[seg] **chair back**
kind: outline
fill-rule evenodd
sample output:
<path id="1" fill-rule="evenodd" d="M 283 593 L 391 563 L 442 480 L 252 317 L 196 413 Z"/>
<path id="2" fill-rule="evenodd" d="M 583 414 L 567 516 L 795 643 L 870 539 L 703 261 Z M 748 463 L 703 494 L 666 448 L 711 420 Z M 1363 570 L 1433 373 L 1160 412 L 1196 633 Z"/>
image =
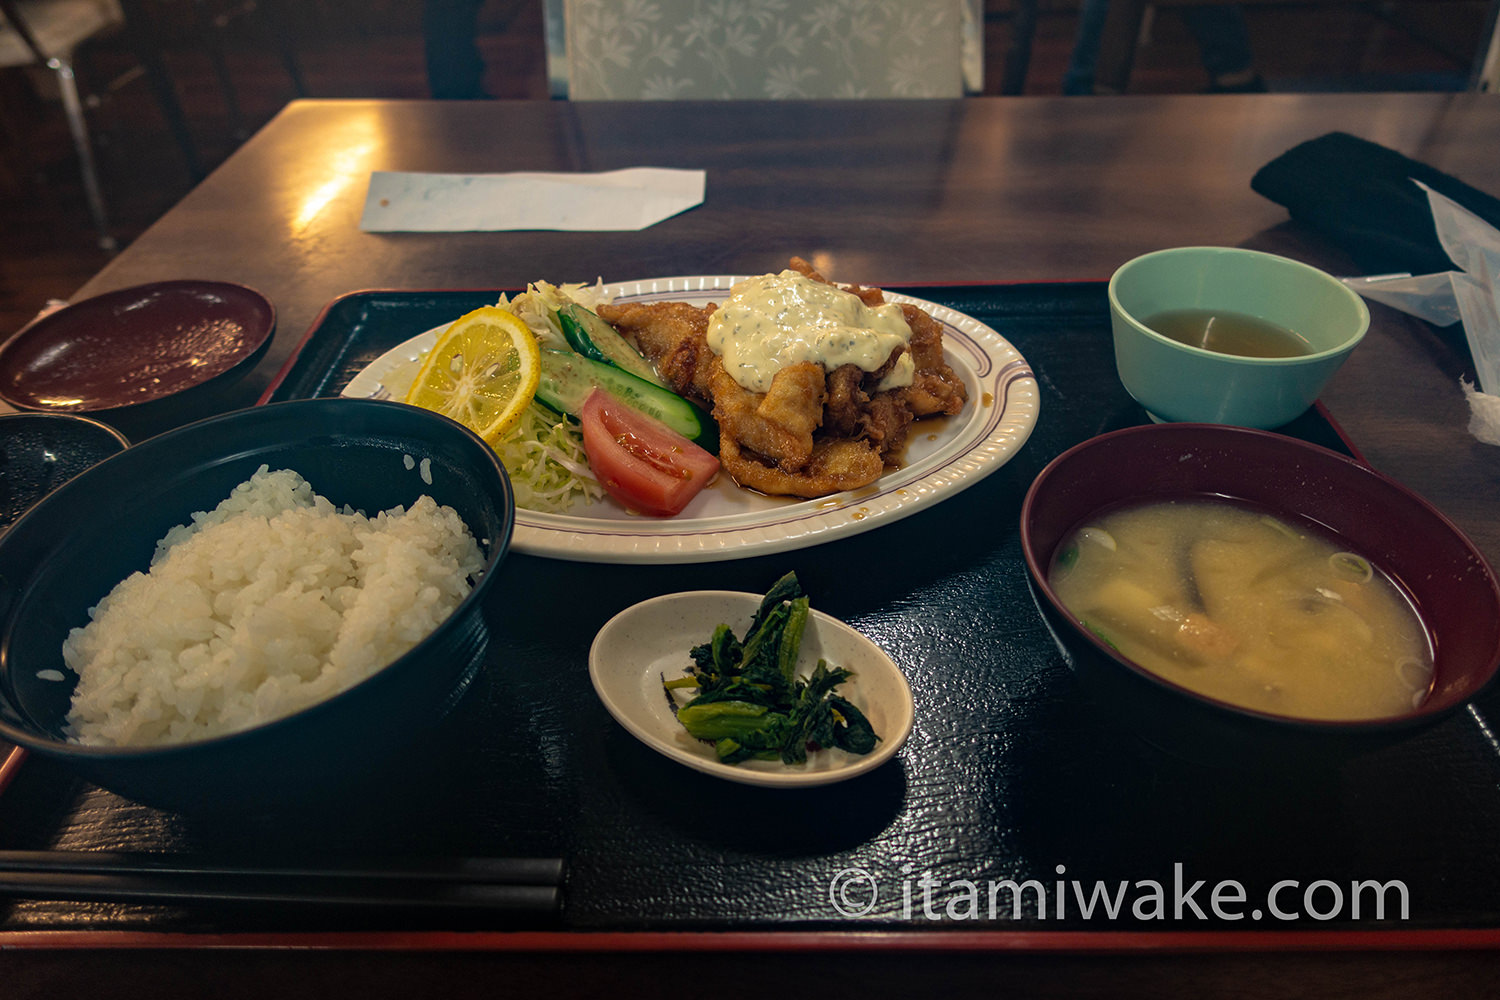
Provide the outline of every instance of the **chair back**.
<path id="1" fill-rule="evenodd" d="M 627 0 L 561 0 L 567 96 L 575 100 L 950 98 L 964 95 L 966 49 L 972 49 L 974 4 L 969 0 Z"/>

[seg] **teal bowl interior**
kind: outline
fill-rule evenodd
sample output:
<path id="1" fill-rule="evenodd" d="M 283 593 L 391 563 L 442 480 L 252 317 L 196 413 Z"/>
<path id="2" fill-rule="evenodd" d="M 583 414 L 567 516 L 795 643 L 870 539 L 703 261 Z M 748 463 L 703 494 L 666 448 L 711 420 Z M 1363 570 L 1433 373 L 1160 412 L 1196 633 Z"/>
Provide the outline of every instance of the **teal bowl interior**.
<path id="1" fill-rule="evenodd" d="M 1359 296 L 1327 273 L 1284 257 L 1236 248 L 1188 247 L 1153 252 L 1126 263 L 1110 278 L 1109 295 L 1117 368 L 1123 386 L 1154 418 L 1164 421 L 1209 422 L 1270 430 L 1290 422 L 1310 407 L 1366 333 L 1370 314 Z M 1263 358 L 1229 355 L 1183 344 L 1151 330 L 1144 322 L 1165 312 L 1197 308 L 1245 314 L 1297 332 L 1313 346 L 1311 354 L 1284 358 Z"/>

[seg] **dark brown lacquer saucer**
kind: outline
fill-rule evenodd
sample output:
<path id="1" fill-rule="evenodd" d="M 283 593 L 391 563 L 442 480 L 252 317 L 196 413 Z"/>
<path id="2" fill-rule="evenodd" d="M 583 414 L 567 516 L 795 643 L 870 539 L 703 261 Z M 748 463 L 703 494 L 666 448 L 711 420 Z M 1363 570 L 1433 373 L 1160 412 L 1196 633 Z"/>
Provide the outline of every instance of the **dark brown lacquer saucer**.
<path id="1" fill-rule="evenodd" d="M 0 348 L 0 399 L 19 409 L 52 412 L 96 412 L 116 410 L 166 398 L 212 381 L 231 380 L 244 375 L 265 352 L 275 328 L 275 308 L 265 296 L 245 286 L 220 281 L 173 280 L 125 288 L 82 300 L 40 318 Z"/>

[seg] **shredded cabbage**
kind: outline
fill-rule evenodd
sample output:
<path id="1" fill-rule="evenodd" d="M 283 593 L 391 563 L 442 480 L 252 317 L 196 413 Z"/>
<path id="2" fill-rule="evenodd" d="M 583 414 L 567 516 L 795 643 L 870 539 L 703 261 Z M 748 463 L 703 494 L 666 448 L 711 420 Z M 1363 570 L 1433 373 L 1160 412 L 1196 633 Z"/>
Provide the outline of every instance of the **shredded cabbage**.
<path id="1" fill-rule="evenodd" d="M 605 496 L 588 463 L 578 423 L 534 400 L 517 423 L 494 447 L 510 477 L 518 507 L 541 512 L 563 513 L 577 501 L 592 503 Z M 497 304 L 521 318 L 535 334 L 541 349 L 571 351 L 554 316 L 557 310 L 573 302 L 591 309 L 607 300 L 599 283 L 589 286 L 578 284 L 553 285 L 538 281 L 529 285 L 526 291 L 512 298 L 502 295 Z"/>
<path id="2" fill-rule="evenodd" d="M 569 418 L 557 414 L 538 402 L 533 402 L 523 413 L 519 422 L 494 447 L 507 471 L 513 487 L 517 506 L 530 510 L 556 513 L 565 511 L 577 500 L 591 503 L 603 497 L 604 492 L 589 466 L 578 425 Z"/>
<path id="3" fill-rule="evenodd" d="M 609 300 L 602 290 L 602 284 L 597 281 L 592 285 L 573 283 L 557 286 L 542 281 L 529 284 L 526 291 L 513 298 L 502 295 L 496 305 L 512 312 L 524 321 L 538 339 L 539 346 L 543 349 L 571 351 L 556 319 L 556 313 L 565 306 L 576 303 L 594 311 L 600 303 Z"/>

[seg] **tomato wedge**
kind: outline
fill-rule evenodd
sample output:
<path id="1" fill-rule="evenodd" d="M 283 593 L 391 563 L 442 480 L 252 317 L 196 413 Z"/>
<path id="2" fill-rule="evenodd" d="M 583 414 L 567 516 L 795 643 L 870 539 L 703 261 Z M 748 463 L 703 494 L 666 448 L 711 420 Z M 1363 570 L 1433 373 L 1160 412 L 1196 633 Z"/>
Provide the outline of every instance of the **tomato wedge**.
<path id="1" fill-rule="evenodd" d="M 719 472 L 719 459 L 653 418 L 633 408 L 600 389 L 592 390 L 579 412 L 584 448 L 592 469 L 607 492 L 632 511 L 655 516 L 675 516 Z"/>

